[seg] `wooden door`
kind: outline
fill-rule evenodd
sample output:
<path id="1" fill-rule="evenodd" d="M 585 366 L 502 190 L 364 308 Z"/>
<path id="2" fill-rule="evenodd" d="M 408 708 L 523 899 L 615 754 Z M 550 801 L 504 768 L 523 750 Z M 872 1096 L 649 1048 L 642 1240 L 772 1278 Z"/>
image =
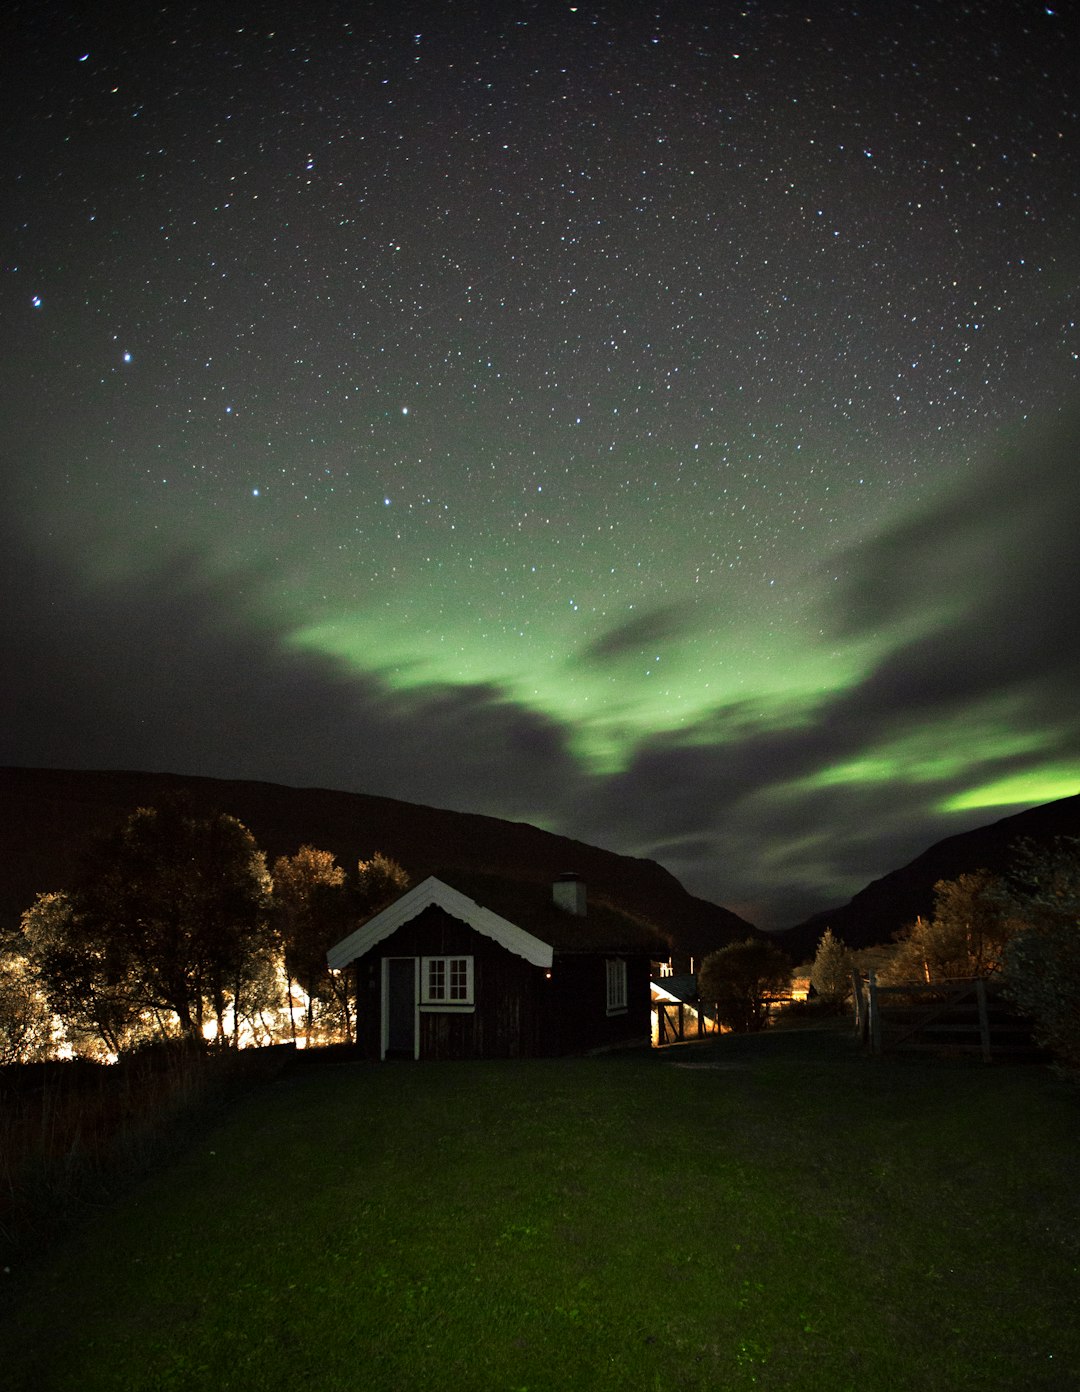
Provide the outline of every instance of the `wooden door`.
<path id="1" fill-rule="evenodd" d="M 384 958 L 385 985 L 384 1000 L 384 1057 L 416 1058 L 417 1023 L 416 958 Z"/>

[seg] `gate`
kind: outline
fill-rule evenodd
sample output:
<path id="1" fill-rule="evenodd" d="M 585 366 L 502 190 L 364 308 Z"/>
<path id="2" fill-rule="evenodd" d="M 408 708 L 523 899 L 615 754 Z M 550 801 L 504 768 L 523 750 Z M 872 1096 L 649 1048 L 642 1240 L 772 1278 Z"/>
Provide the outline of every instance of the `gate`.
<path id="1" fill-rule="evenodd" d="M 1003 1058 L 1024 1061 L 1041 1058 L 1041 1052 L 1033 1046 L 1030 1023 L 1017 1015 L 1011 1005 L 1001 997 L 999 981 L 982 978 L 963 978 L 930 983 L 917 981 L 881 986 L 872 970 L 866 979 L 853 972 L 856 1030 L 875 1055 L 924 1050 L 940 1054 L 973 1054 L 986 1063 Z"/>

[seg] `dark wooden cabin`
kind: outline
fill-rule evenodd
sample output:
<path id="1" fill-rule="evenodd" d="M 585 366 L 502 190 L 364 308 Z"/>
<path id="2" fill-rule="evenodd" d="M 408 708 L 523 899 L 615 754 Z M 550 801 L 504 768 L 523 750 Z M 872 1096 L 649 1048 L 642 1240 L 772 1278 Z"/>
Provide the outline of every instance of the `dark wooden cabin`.
<path id="1" fill-rule="evenodd" d="M 671 950 L 652 927 L 608 905 L 587 905 L 584 884 L 574 876 L 562 876 L 554 886 L 471 877 L 467 885 L 455 874 L 460 887 L 435 876 L 423 880 L 327 952 L 331 968 L 354 973 L 358 1044 L 370 1058 L 449 1059 L 532 1057 L 580 1052 L 626 1042 L 648 1043 L 650 1035 L 650 960 Z"/>

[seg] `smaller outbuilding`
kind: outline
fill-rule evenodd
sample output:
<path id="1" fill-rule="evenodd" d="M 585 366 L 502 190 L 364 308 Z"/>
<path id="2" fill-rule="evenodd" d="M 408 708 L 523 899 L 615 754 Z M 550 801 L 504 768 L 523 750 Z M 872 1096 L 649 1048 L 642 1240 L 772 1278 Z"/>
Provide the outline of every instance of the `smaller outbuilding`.
<path id="1" fill-rule="evenodd" d="M 608 904 L 588 904 L 585 884 L 574 874 L 562 875 L 553 885 L 453 874 L 454 882 L 433 875 L 410 889 L 327 952 L 330 968 L 354 974 L 358 1044 L 367 1057 L 435 1060 L 551 1056 L 629 1043 L 650 1042 L 650 962 L 669 953 L 670 947 L 654 927 Z"/>

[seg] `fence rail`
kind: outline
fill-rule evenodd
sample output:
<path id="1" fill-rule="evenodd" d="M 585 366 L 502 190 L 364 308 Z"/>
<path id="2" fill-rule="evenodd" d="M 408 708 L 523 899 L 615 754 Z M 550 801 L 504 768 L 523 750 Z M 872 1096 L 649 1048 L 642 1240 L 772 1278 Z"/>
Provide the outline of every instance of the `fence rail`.
<path id="1" fill-rule="evenodd" d="M 653 1017 L 652 1039 L 654 1046 L 660 1047 L 693 1039 L 703 1038 L 719 1031 L 718 1022 L 705 1006 L 680 1001 L 652 1001 Z"/>
<path id="2" fill-rule="evenodd" d="M 915 981 L 882 985 L 873 970 L 865 977 L 853 971 L 855 1031 L 875 1055 L 923 1050 L 944 1054 L 977 1054 L 985 1064 L 1004 1057 L 1017 1060 L 1041 1057 L 1032 1040 L 1030 1023 L 1019 1016 L 1001 994 L 1000 982 L 982 977 L 964 978 L 935 982 Z"/>

